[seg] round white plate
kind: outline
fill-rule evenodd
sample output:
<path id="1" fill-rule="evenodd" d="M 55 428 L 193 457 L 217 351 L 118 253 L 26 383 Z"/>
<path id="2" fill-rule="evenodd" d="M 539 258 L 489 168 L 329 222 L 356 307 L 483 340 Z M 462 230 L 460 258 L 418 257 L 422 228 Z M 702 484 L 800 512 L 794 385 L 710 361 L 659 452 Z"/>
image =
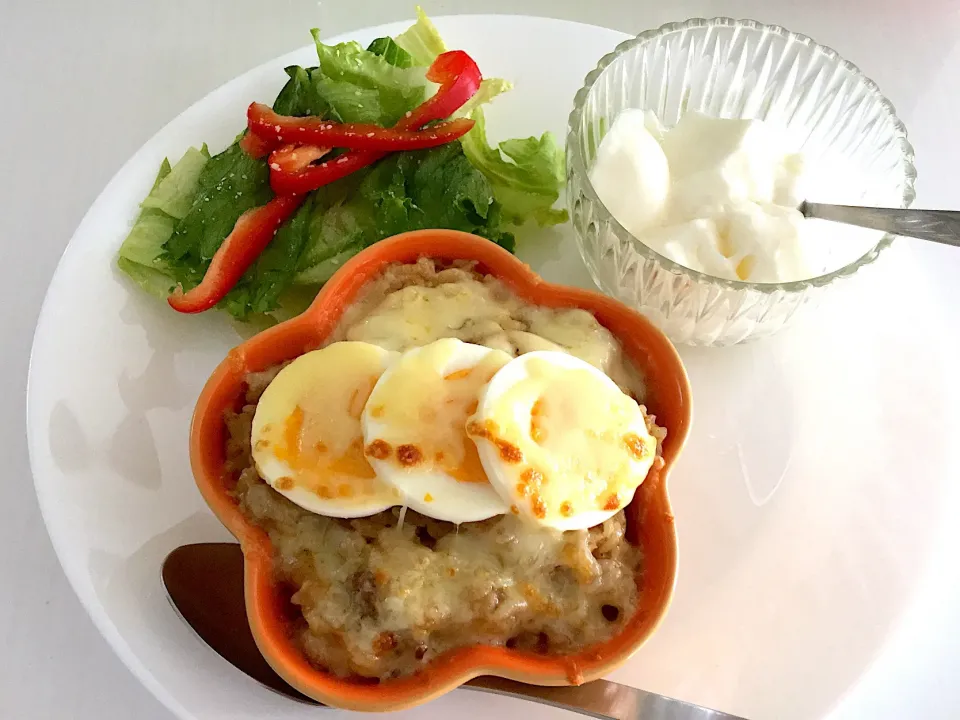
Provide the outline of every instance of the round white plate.
<path id="1" fill-rule="evenodd" d="M 906 248 L 898 246 L 836 293 L 815 317 L 769 341 L 735 348 L 682 351 L 693 382 L 696 418 L 688 448 L 670 481 L 682 552 L 676 600 L 660 632 L 613 679 L 754 718 L 810 718 L 824 715 L 867 668 L 916 592 L 943 521 L 958 505 L 945 481 L 960 476 L 947 441 L 960 433 L 947 337 Z M 251 99 L 270 102 L 284 81 L 283 66 L 313 61 L 313 49 L 303 48 L 232 81 L 183 113 L 148 142 L 116 175 L 87 214 L 64 254 L 43 306 L 34 344 L 28 395 L 28 435 L 37 492 L 49 533 L 69 580 L 98 627 L 130 669 L 180 718 L 313 718 L 316 710 L 282 698 L 247 679 L 202 644 L 169 608 L 158 577 L 166 552 L 183 543 L 230 539 L 198 495 L 188 466 L 187 437 L 192 404 L 210 371 L 238 339 L 222 315 L 183 317 L 137 291 L 114 268 L 113 258 L 164 155 L 177 159 L 187 146 L 205 141 L 216 151 L 235 137 Z M 437 20 L 447 44 L 469 50 L 488 76 L 511 78 L 517 88 L 487 113 L 494 137 L 527 135 L 550 129 L 561 139 L 573 95 L 594 63 L 626 36 L 614 31 L 574 23 L 526 17 L 476 16 Z M 519 253 L 552 280 L 590 285 L 566 226 L 526 237 Z M 422 719 L 468 713 L 474 718 L 555 717 L 557 711 L 460 691 L 403 716 Z M 362 42 L 401 30 L 398 24 L 350 34 Z"/>

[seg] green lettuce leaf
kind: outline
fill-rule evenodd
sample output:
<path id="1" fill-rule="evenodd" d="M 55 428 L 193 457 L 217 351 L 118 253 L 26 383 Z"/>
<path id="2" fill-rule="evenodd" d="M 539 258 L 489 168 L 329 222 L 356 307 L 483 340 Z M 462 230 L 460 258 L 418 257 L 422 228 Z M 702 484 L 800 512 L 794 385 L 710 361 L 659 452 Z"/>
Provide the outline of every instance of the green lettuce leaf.
<path id="1" fill-rule="evenodd" d="M 190 148 L 173 168 L 167 159 L 163 161 L 151 190 L 141 205 L 141 210 L 131 230 L 118 252 L 118 267 L 140 285 L 144 291 L 164 299 L 175 285 L 174 274 L 164 259 L 164 245 L 173 234 L 178 219 L 171 213 L 180 211 L 192 201 L 197 189 L 200 171 L 209 156 L 205 146 L 199 150 Z"/>
<path id="2" fill-rule="evenodd" d="M 174 168 L 154 186 L 150 193 L 141 204 L 142 208 L 159 210 L 176 219 L 181 219 L 188 213 L 200 174 L 210 156 L 205 144 L 200 150 L 189 148 Z"/>
<path id="3" fill-rule="evenodd" d="M 147 207 L 147 201 L 157 190 L 165 178 L 169 176 L 172 170 L 169 160 L 165 158 L 161 164 L 149 195 L 141 204 L 141 210 L 128 236 L 120 247 L 119 256 L 132 263 L 148 266 L 154 265 L 162 252 L 162 246 L 173 230 L 175 219 L 160 210 Z"/>
<path id="4" fill-rule="evenodd" d="M 166 269 L 161 259 L 164 244 L 171 236 L 177 220 L 160 211 L 147 209 L 141 211 L 130 233 L 122 245 L 119 255 L 130 262 L 157 269 Z"/>
<path id="5" fill-rule="evenodd" d="M 274 111 L 281 115 L 296 116 L 318 115 L 341 121 L 336 115 L 316 84 L 314 76 L 320 77 L 316 68 L 306 69 L 299 66 L 290 66 L 284 69 L 289 79 L 278 95 L 273 105 Z"/>
<path id="6" fill-rule="evenodd" d="M 339 192 L 329 191 L 317 200 L 308 248 L 303 255 L 297 283 L 322 284 L 347 259 L 361 249 L 396 233 L 425 228 L 447 228 L 480 234 L 512 250 L 514 243 L 513 235 L 501 228 L 500 209 L 488 180 L 470 164 L 458 143 L 452 143 L 435 149 L 392 154 L 371 168 L 351 176 L 354 186 Z"/>
<path id="7" fill-rule="evenodd" d="M 551 225 L 567 221 L 567 211 L 553 208 L 564 182 L 564 155 L 551 133 L 545 133 L 541 136 L 502 141 L 496 148 L 490 146 L 486 138 L 484 114 L 479 107 L 471 114 L 476 124 L 461 140 L 463 150 L 470 162 L 487 177 L 507 219 L 511 222 L 521 224 L 530 217 L 541 225 Z"/>
<path id="8" fill-rule="evenodd" d="M 368 46 L 367 50 L 382 57 L 390 64 L 402 68 L 406 68 L 413 67 L 414 63 L 413 57 L 396 43 L 391 37 L 382 37 L 376 39 Z"/>
<path id="9" fill-rule="evenodd" d="M 332 110 L 326 115 L 342 122 L 349 122 L 379 124 L 392 121 L 393 114 L 398 111 L 383 107 L 381 95 L 376 89 L 359 87 L 348 83 L 337 82 L 325 77 L 315 70 L 313 74 L 317 90 Z"/>
<path id="10" fill-rule="evenodd" d="M 319 68 L 303 68 L 296 65 L 286 68 L 289 79 L 274 104 L 274 110 L 283 115 L 295 116 L 318 115 L 340 122 L 352 122 L 379 123 L 384 115 L 380 101 L 380 94 L 376 89 L 357 86 L 349 83 L 335 82 L 326 77 Z"/>
<path id="11" fill-rule="evenodd" d="M 312 287 L 318 287 L 327 282 L 344 263 L 366 247 L 361 241 L 345 246 L 338 252 L 307 268 L 297 275 L 295 282 Z"/>
<path id="12" fill-rule="evenodd" d="M 141 287 L 141 289 L 159 299 L 166 299 L 174 289 L 175 285 L 170 275 L 165 271 L 139 264 L 120 256 L 117 260 L 118 267 Z"/>
<path id="13" fill-rule="evenodd" d="M 482 80 L 478 91 L 455 113 L 455 117 L 464 117 L 471 116 L 474 110 L 478 109 L 482 105 L 488 103 L 498 96 L 513 89 L 513 84 L 507 80 L 496 78 Z"/>
<path id="14" fill-rule="evenodd" d="M 447 50 L 443 41 L 436 28 L 424 12 L 422 8 L 417 6 L 417 21 L 407 30 L 399 35 L 394 39 L 397 45 L 409 54 L 416 65 L 425 67 L 430 65 L 437 56 Z"/>
<path id="15" fill-rule="evenodd" d="M 266 162 L 252 158 L 235 143 L 206 162 L 198 178 L 198 186 L 187 214 L 180 220 L 164 247 L 163 259 L 172 270 L 177 281 L 188 290 L 200 282 L 214 254 L 233 228 L 241 214 L 270 200 L 272 196 L 269 186 L 269 172 Z"/>
<path id="16" fill-rule="evenodd" d="M 323 80 L 322 92 L 330 93 L 336 86 L 337 98 L 342 102 L 350 92 L 357 98 L 376 97 L 378 117 L 376 122 L 383 126 L 392 126 L 407 112 L 423 102 L 427 82 L 422 68 L 403 68 L 393 65 L 380 55 L 365 49 L 356 42 L 349 42 L 326 46 L 320 39 L 318 30 L 314 28 L 313 33 L 319 61 L 318 69 Z"/>

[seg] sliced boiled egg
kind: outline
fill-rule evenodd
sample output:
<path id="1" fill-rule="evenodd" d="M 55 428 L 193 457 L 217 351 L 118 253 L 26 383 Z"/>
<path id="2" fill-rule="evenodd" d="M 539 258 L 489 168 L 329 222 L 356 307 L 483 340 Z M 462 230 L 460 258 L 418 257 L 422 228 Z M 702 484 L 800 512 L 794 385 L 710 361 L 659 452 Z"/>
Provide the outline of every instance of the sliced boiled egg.
<path id="1" fill-rule="evenodd" d="M 477 411 L 468 423 L 468 432 L 477 444 L 481 463 L 492 485 L 511 506 L 511 511 L 539 523 L 559 530 L 586 529 L 602 522 L 628 505 L 655 460 L 656 442 L 648 431 L 643 410 L 608 377 L 589 363 L 560 351 L 534 351 L 512 360 L 496 374 L 481 396 Z"/>
<path id="2" fill-rule="evenodd" d="M 323 515 L 346 518 L 368 516 L 400 503 L 400 493 L 379 479 L 364 455 L 360 418 L 370 392 L 396 355 L 375 345 L 359 342 L 339 342 L 301 356 L 280 371 L 261 396 L 254 416 L 251 439 L 253 459 L 261 477 L 276 490 L 304 509 Z"/>
<path id="3" fill-rule="evenodd" d="M 432 518 L 458 523 L 482 520 L 507 511 L 508 507 L 491 485 L 480 462 L 476 447 L 465 431 L 467 419 L 477 409 L 479 394 L 496 372 L 511 360 L 511 356 L 502 351 L 446 338 L 407 351 L 383 374 L 371 393 L 362 417 L 366 457 L 382 479 L 400 492 L 409 507 Z"/>

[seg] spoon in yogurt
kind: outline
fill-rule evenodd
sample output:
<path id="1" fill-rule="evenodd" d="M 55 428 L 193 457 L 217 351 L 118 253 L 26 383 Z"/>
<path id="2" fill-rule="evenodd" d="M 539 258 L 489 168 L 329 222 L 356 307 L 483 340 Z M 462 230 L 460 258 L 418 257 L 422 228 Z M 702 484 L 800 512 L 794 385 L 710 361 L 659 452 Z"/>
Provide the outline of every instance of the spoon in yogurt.
<path id="1" fill-rule="evenodd" d="M 894 235 L 909 237 L 960 247 L 960 211 L 952 211 L 917 209 L 885 208 L 837 205 L 804 201 L 798 208 L 804 217 L 827 220 L 885 232 Z"/>

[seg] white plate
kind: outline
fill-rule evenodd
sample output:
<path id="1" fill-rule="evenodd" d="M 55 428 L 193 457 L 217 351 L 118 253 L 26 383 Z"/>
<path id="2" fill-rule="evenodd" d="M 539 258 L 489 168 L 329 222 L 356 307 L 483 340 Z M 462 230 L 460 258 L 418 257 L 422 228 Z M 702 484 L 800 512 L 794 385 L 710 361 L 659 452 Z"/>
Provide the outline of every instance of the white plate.
<path id="1" fill-rule="evenodd" d="M 756 718 L 807 718 L 825 715 L 881 651 L 891 630 L 915 594 L 941 524 L 958 505 L 945 480 L 960 477 L 947 438 L 960 436 L 956 393 L 947 358 L 957 358 L 908 252 L 899 246 L 833 296 L 816 318 L 769 341 L 741 347 L 683 351 L 695 390 L 696 420 L 688 448 L 671 480 L 681 546 L 681 567 L 675 603 L 659 633 L 613 679 Z M 196 492 L 187 461 L 187 423 L 204 379 L 238 338 L 219 314 L 183 318 L 135 290 L 113 267 L 114 256 L 164 155 L 175 159 L 190 144 L 226 145 L 242 125 L 244 108 L 253 99 L 270 102 L 282 84 L 285 64 L 312 62 L 313 50 L 305 47 L 232 81 L 183 113 L 148 142 L 116 175 L 87 214 L 63 256 L 43 306 L 34 344 L 28 396 L 28 435 L 37 492 L 49 533 L 69 580 L 96 624 L 122 659 L 156 696 L 181 718 L 315 718 L 317 712 L 258 687 L 208 650 L 170 610 L 159 582 L 159 565 L 167 552 L 181 543 L 229 539 Z M 525 17 L 479 16 L 438 20 L 448 45 L 468 49 L 488 75 L 513 79 L 517 89 L 488 112 L 492 135 L 515 136 L 552 130 L 562 137 L 573 94 L 597 59 L 625 37 L 619 32 L 568 22 Z M 531 238 L 520 253 L 552 280 L 589 284 L 566 227 Z M 556 712 L 459 690 L 405 717 L 438 718 L 465 712 L 476 718 L 554 716 Z M 402 29 L 389 26 L 350 34 L 361 42 Z"/>

